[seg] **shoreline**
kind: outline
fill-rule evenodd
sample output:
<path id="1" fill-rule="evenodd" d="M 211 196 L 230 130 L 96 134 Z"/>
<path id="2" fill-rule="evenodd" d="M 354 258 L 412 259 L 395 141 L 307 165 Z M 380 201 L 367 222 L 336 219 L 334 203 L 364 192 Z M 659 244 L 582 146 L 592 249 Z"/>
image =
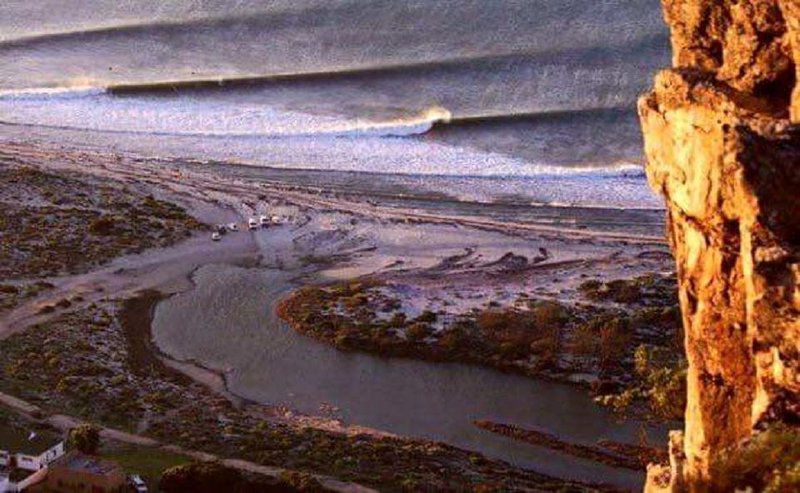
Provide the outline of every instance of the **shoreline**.
<path id="1" fill-rule="evenodd" d="M 161 350 L 153 340 L 152 331 L 152 322 L 155 310 L 158 304 L 177 293 L 166 293 L 156 290 L 142 290 L 122 300 L 121 317 L 121 326 L 129 341 L 139 339 L 143 349 L 153 356 L 164 365 L 195 382 L 205 385 L 210 390 L 225 397 L 235 406 L 240 407 L 245 404 L 256 404 L 234 394 L 229 391 L 224 373 L 204 366 L 198 361 L 180 361 L 172 358 Z"/>
<path id="2" fill-rule="evenodd" d="M 603 289 L 605 284 L 580 273 L 576 296 L 546 296 L 532 288 L 518 294 L 516 299 L 452 309 L 453 299 L 464 299 L 455 285 L 468 292 L 470 286 L 490 282 L 513 286 L 516 278 L 553 275 L 560 277 L 571 271 L 593 271 L 590 260 L 552 261 L 520 267 L 521 258 L 509 253 L 500 260 L 487 263 L 471 262 L 472 252 L 462 256 L 447 259 L 435 267 L 377 273 L 336 281 L 312 279 L 278 299 L 275 312 L 293 331 L 342 351 L 369 354 L 382 358 L 395 358 L 442 363 L 457 363 L 493 369 L 500 372 L 580 387 L 596 395 L 628 385 L 634 365 L 597 368 L 562 365 L 577 343 L 575 332 L 599 324 L 634 324 L 633 328 L 617 329 L 627 333 L 632 330 L 635 340 L 648 340 L 644 332 L 653 329 L 676 332 L 679 321 L 676 299 L 669 305 L 670 288 L 674 289 L 674 279 L 656 276 L 645 269 L 643 277 L 612 280 L 606 286 L 621 286 L 633 300 L 607 302 L 596 297 L 608 296 L 582 288 L 595 282 Z M 523 324 L 531 334 L 492 334 L 489 317 L 499 319 L 495 323 Z M 431 308 L 414 307 L 421 301 L 403 294 L 409 289 L 433 284 L 433 289 L 422 297 L 423 302 L 432 303 Z M 600 348 L 596 351 L 614 350 L 616 358 L 630 358 L 618 348 Z M 570 358 L 593 356 L 579 352 Z M 621 338 L 613 344 L 631 344 Z M 639 255 L 644 260 L 648 251 Z M 598 259 L 602 263 L 612 259 Z"/>
<path id="3" fill-rule="evenodd" d="M 230 195 L 236 193 L 251 195 L 265 194 L 269 197 L 281 199 L 299 206 L 343 212 L 388 220 L 409 221 L 420 221 L 434 224 L 457 225 L 504 233 L 555 235 L 566 238 L 605 241 L 625 241 L 635 244 L 666 246 L 666 240 L 660 235 L 627 234 L 610 231 L 577 229 L 566 226 L 551 226 L 544 224 L 522 223 L 506 220 L 437 214 L 421 211 L 412 206 L 398 207 L 389 207 L 373 203 L 362 196 L 346 198 L 347 193 L 326 190 L 322 185 L 299 185 L 295 183 L 275 182 L 266 177 L 257 177 L 262 168 L 233 163 L 232 168 L 243 167 L 256 175 L 251 178 L 232 176 L 227 186 L 221 187 L 216 179 L 220 173 L 229 174 L 225 164 L 196 166 L 189 163 L 192 159 L 135 157 L 130 155 L 106 154 L 96 150 L 78 150 L 48 147 L 39 144 L 33 148 L 28 144 L 12 141 L 0 143 L 0 159 L 20 160 L 45 158 L 48 152 L 71 155 L 73 159 L 89 159 L 98 163 L 100 167 L 84 167 L 79 172 L 126 179 L 131 178 L 148 181 L 147 176 L 157 171 L 161 187 L 182 189 L 186 193 L 202 196 L 196 189 L 198 184 L 206 191 L 222 192 L 217 196 L 224 201 L 235 202 Z M 150 170 L 142 176 L 136 169 L 146 163 L 173 167 L 172 169 Z M 74 170 L 73 166 L 48 163 L 48 167 Z M 473 206 L 482 204 L 460 201 L 454 201 L 459 206 Z M 589 206 L 588 210 L 625 210 L 620 208 L 595 208 Z M 546 206 L 538 206 L 557 211 L 563 206 Z M 414 201 L 414 197 L 398 197 L 402 201 L 409 200 Z M 185 180 L 195 182 L 187 187 L 181 182 Z M 514 207 L 535 207 L 530 205 L 510 205 Z M 321 173 L 338 173 L 335 171 L 317 171 Z M 254 183 L 246 183 L 244 179 L 253 179 Z M 566 210 L 582 209 L 569 207 Z M 440 203 L 435 197 L 432 202 Z"/>

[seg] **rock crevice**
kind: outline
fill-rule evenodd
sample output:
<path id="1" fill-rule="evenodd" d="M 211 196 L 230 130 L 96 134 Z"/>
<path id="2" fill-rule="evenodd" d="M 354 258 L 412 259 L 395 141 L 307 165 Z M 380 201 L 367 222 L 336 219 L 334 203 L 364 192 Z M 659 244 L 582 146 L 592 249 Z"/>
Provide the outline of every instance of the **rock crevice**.
<path id="1" fill-rule="evenodd" d="M 683 434 L 671 437 L 672 472 L 652 468 L 648 490 L 707 491 L 714 482 L 712 465 L 720 454 L 730 451 L 767 422 L 799 423 L 800 394 L 800 128 L 791 121 L 800 121 L 800 89 L 795 88 L 800 57 L 800 0 L 663 0 L 665 18 L 672 31 L 673 68 L 657 75 L 653 90 L 639 100 L 639 112 L 644 134 L 648 181 L 666 200 L 668 211 L 668 235 L 676 258 L 689 366 L 686 420 Z"/>

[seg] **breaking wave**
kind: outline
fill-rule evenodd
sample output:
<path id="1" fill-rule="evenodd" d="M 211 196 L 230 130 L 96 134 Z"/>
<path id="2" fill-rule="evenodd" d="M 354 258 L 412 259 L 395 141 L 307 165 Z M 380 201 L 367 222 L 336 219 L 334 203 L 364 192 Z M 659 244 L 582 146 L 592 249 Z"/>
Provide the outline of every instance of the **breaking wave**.
<path id="1" fill-rule="evenodd" d="M 107 88 L 89 85 L 74 85 L 74 86 L 31 88 L 7 90 L 0 90 L 0 101 L 31 100 L 68 99 L 80 98 L 99 95 L 107 92 Z"/>
<path id="2" fill-rule="evenodd" d="M 400 137 L 424 134 L 437 124 L 446 124 L 452 120 L 452 115 L 445 107 L 433 106 L 418 113 L 382 119 L 346 118 L 330 115 L 315 115 L 294 111 L 277 110 L 267 106 L 236 104 L 221 104 L 199 100 L 155 101 L 147 98 L 137 99 L 116 98 L 104 87 L 87 86 L 0 91 L 0 119 L 5 123 L 31 125 L 74 130 L 87 130 L 115 133 L 138 133 L 160 135 L 178 135 L 216 137 L 313 138 L 340 137 Z"/>

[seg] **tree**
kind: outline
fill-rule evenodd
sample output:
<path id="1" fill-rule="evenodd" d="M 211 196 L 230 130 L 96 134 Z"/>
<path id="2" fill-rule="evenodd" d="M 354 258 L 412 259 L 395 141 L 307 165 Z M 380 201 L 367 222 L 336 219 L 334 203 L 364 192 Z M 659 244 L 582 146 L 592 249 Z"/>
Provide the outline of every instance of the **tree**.
<path id="1" fill-rule="evenodd" d="M 74 448 L 85 454 L 93 455 L 97 453 L 100 445 L 100 430 L 97 426 L 90 424 L 82 424 L 70 429 L 67 443 L 69 448 Z"/>

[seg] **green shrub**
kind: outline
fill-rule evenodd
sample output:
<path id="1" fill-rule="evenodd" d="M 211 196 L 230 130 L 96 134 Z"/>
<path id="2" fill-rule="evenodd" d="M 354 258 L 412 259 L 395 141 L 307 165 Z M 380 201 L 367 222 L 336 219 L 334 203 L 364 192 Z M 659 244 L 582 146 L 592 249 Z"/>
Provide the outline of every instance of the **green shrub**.
<path id="1" fill-rule="evenodd" d="M 70 448 L 75 449 L 85 454 L 93 455 L 98 452 L 100 444 L 100 430 L 97 426 L 90 424 L 81 424 L 70 430 L 68 435 L 67 446 Z"/>
<path id="2" fill-rule="evenodd" d="M 416 319 L 417 322 L 430 323 L 434 323 L 437 319 L 437 314 L 429 310 L 424 310 Z"/>
<path id="3" fill-rule="evenodd" d="M 742 445 L 731 449 L 714 460 L 710 466 L 715 483 L 712 488 L 713 491 L 755 491 L 767 493 L 786 493 L 800 491 L 800 432 L 797 428 L 778 423 L 763 431 L 759 432 Z"/>
<path id="4" fill-rule="evenodd" d="M 441 347 L 448 352 L 455 352 L 469 347 L 470 343 L 470 339 L 466 331 L 462 327 L 456 326 L 455 326 L 444 329 L 439 338 L 438 342 Z"/>
<path id="5" fill-rule="evenodd" d="M 605 283 L 595 280 L 586 281 L 579 286 L 579 291 L 587 298 L 594 301 L 612 301 L 619 303 L 630 304 L 641 300 L 643 295 L 639 283 L 636 279 L 630 280 L 619 279 Z"/>
<path id="6" fill-rule="evenodd" d="M 531 315 L 536 326 L 541 329 L 547 328 L 558 327 L 565 323 L 568 318 L 568 311 L 564 306 L 557 302 L 553 301 L 541 301 L 534 304 L 531 308 Z"/>
<path id="7" fill-rule="evenodd" d="M 406 322 L 406 317 L 405 313 L 399 312 L 394 314 L 388 322 L 388 326 L 392 328 L 401 328 L 405 326 Z"/>
<path id="8" fill-rule="evenodd" d="M 623 280 L 615 280 L 606 284 L 607 292 L 604 299 L 610 299 L 615 302 L 628 304 L 637 302 L 641 299 L 642 294 L 638 285 L 635 281 Z"/>
<path id="9" fill-rule="evenodd" d="M 603 365 L 611 364 L 623 357 L 627 353 L 631 339 L 630 320 L 622 313 L 605 313 L 596 316 L 584 323 L 579 325 L 575 330 L 572 345 L 572 349 L 574 353 L 598 358 Z"/>
<path id="10" fill-rule="evenodd" d="M 592 280 L 588 280 L 579 285 L 578 289 L 582 292 L 587 293 L 599 290 L 602 287 L 603 283 L 598 280 L 594 279 Z"/>
<path id="11" fill-rule="evenodd" d="M 113 218 L 108 216 L 101 216 L 90 223 L 89 228 L 89 232 L 95 235 L 108 235 L 113 233 L 115 226 L 115 222 Z"/>
<path id="12" fill-rule="evenodd" d="M 19 290 L 18 288 L 12 285 L 0 285 L 0 293 L 7 294 L 16 294 L 20 291 Z"/>
<path id="13" fill-rule="evenodd" d="M 287 470 L 282 472 L 279 476 L 281 482 L 299 491 L 311 493 L 325 491 L 325 489 L 319 481 L 313 476 L 307 473 Z"/>
<path id="14" fill-rule="evenodd" d="M 627 354 L 629 345 L 632 339 L 632 335 L 626 325 L 615 323 L 609 323 L 600 327 L 599 334 L 599 356 L 601 365 L 605 367 L 610 365 L 617 364 Z"/>
<path id="15" fill-rule="evenodd" d="M 363 306 L 368 303 L 368 298 L 364 293 L 360 293 L 344 298 L 342 301 L 343 306 L 349 310 L 353 310 Z"/>
<path id="16" fill-rule="evenodd" d="M 672 360 L 668 350 L 661 348 L 653 348 L 643 345 L 639 345 L 634 352 L 634 367 L 637 379 L 634 385 L 620 393 L 602 396 L 597 401 L 612 408 L 616 412 L 624 414 L 635 401 L 646 401 L 653 416 L 661 419 L 676 420 L 683 419 L 686 403 L 686 361 L 682 359 Z"/>
<path id="17" fill-rule="evenodd" d="M 415 322 L 409 326 L 406 330 L 406 335 L 409 340 L 415 342 L 420 341 L 431 335 L 432 331 L 431 327 L 428 324 L 420 322 Z"/>
<path id="18" fill-rule="evenodd" d="M 526 358 L 530 352 L 530 346 L 522 343 L 509 341 L 501 343 L 498 348 L 500 353 L 504 358 L 512 360 Z"/>
<path id="19" fill-rule="evenodd" d="M 172 467 L 164 472 L 159 483 L 159 489 L 166 493 L 199 493 L 225 491 L 230 491 L 234 486 L 242 482 L 242 474 L 238 471 L 214 462 L 210 463 L 194 463 Z"/>
<path id="20" fill-rule="evenodd" d="M 536 354 L 542 357 L 542 362 L 552 361 L 558 351 L 559 335 L 559 328 L 565 317 L 565 310 L 557 304 L 548 302 L 538 306 L 533 310 L 528 312 L 512 310 L 485 310 L 477 315 L 476 324 L 479 332 L 487 341 L 496 345 L 500 353 L 505 357 L 517 359 L 525 357 L 531 354 Z"/>

